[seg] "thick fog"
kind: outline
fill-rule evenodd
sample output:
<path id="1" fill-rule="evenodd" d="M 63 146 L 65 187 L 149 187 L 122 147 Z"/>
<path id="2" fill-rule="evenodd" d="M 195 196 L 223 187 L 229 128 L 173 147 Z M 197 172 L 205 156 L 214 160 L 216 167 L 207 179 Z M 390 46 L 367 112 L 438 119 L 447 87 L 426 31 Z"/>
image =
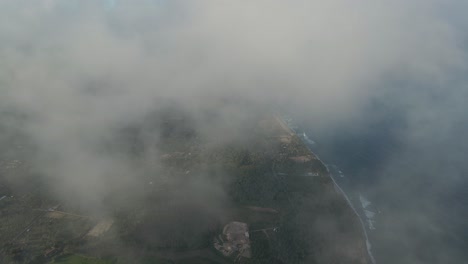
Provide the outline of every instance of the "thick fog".
<path id="1" fill-rule="evenodd" d="M 28 144 L 32 150 L 28 155 L 33 171 L 47 181 L 48 189 L 59 199 L 77 204 L 92 211 L 101 211 L 106 194 L 132 187 L 132 179 L 156 164 L 162 153 L 155 147 L 148 147 L 137 162 L 121 151 L 104 151 L 106 144 L 113 144 L 118 130 L 134 124 L 144 124 L 168 106 L 182 106 L 190 112 L 203 137 L 224 140 L 238 137 L 243 123 L 256 111 L 289 112 L 319 135 L 340 136 L 340 131 L 364 137 L 385 120 L 391 120 L 391 137 L 398 145 L 398 152 L 389 154 L 379 161 L 379 173 L 389 176 L 373 178 L 370 192 L 382 199 L 394 199 L 391 194 L 398 193 L 399 199 L 393 203 L 408 205 L 386 221 L 398 222 L 399 233 L 388 232 L 388 252 L 381 263 L 392 263 L 393 253 L 403 255 L 405 263 L 462 263 L 462 255 L 444 241 L 428 245 L 434 256 L 430 261 L 420 251 L 425 242 L 412 240 L 412 232 L 444 232 L 436 222 L 442 222 L 445 208 L 439 197 L 458 192 L 457 186 L 466 181 L 466 155 L 468 148 L 465 138 L 468 126 L 466 115 L 467 87 L 467 22 L 464 16 L 468 6 L 464 1 L 399 1 L 350 1 L 340 0 L 320 1 L 280 0 L 226 1 L 21 1 L 0 1 L 0 120 L 2 127 L 0 141 L 5 150 Z M 224 195 L 219 183 L 200 177 L 188 188 L 196 201 L 223 201 Z M 142 136 L 147 147 L 155 145 L 160 130 L 145 134 L 143 128 Z M 408 235 L 407 251 L 392 250 L 392 244 L 402 248 L 394 234 Z M 433 218 L 418 214 L 412 209 L 426 206 Z M 22 183 L 19 175 L 8 181 Z M 216 117 L 207 117 L 205 112 L 217 112 Z M 415 198 L 424 201 L 407 203 Z M 213 204 L 214 211 L 222 205 Z"/>

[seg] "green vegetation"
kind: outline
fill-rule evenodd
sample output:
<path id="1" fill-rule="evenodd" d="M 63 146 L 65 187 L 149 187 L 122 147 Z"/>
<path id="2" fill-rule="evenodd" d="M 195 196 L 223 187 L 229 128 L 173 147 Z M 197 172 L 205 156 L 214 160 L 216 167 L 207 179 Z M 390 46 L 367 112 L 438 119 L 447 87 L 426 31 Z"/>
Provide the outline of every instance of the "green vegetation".
<path id="1" fill-rule="evenodd" d="M 80 255 L 74 254 L 69 254 L 67 255 L 63 255 L 58 257 L 49 263 L 50 264 L 112 264 L 116 263 L 115 261 L 105 260 L 96 258 L 92 258 Z"/>
<path id="2" fill-rule="evenodd" d="M 48 260 L 50 264 L 109 264 L 131 263 L 154 264 L 205 263 L 243 263 L 247 264 L 294 263 L 361 263 L 365 246 L 357 219 L 343 198 L 336 191 L 324 165 L 310 152 L 297 136 L 292 135 L 270 117 L 263 120 L 245 132 L 245 137 L 233 142 L 219 142 L 215 139 L 199 138 L 187 119 L 174 118 L 154 125 L 166 127 L 153 129 L 164 132 L 156 143 L 161 156 L 154 166 L 140 166 L 145 169 L 136 173 L 125 189 L 117 189 L 110 193 L 104 202 L 113 223 L 109 231 L 98 236 L 86 235 L 100 220 L 81 216 L 79 210 L 61 205 L 53 215 L 47 209 L 59 203 L 43 198 L 39 187 L 34 195 L 23 196 L 22 200 L 10 198 L 4 200 L 1 208 L 0 233 L 7 236 L 1 237 L 0 263 L 3 255 L 20 263 L 43 263 Z M 246 222 L 249 227 L 252 258 L 226 257 L 214 249 L 213 239 L 222 233 L 224 225 L 232 221 Z M 107 147 L 115 151 L 132 154 L 137 168 L 141 164 L 139 159 L 147 150 L 143 140 L 137 137 L 144 132 L 134 128 L 125 130 L 117 141 L 120 145 Z M 112 256 L 112 260 L 98 258 L 102 256 Z M 145 134 L 151 134 L 151 128 L 146 128 Z"/>
<path id="3" fill-rule="evenodd" d="M 155 257 L 148 257 L 146 258 L 145 258 L 139 263 L 144 264 L 173 264 L 175 263 L 169 260 L 159 258 Z"/>

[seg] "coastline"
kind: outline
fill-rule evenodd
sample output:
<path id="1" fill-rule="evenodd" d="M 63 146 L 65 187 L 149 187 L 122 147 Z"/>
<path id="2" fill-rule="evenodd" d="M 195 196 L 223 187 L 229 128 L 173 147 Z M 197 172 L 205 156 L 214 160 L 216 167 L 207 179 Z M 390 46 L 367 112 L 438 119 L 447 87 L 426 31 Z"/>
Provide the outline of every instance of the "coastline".
<path id="1" fill-rule="evenodd" d="M 370 242 L 364 222 L 362 218 L 359 214 L 351 201 L 347 195 L 337 182 L 329 169 L 328 165 L 320 159 L 319 155 L 312 150 L 308 142 L 302 137 L 293 129 L 291 124 L 287 122 L 284 118 L 275 115 L 275 118 L 284 129 L 288 131 L 291 135 L 295 135 L 299 137 L 303 143 L 307 146 L 308 149 L 326 169 L 329 177 L 330 177 L 334 184 L 335 189 L 346 201 L 358 219 L 361 224 L 362 232 L 365 238 L 367 255 L 368 259 L 372 264 L 376 264 L 375 259 L 371 251 L 372 246 Z"/>

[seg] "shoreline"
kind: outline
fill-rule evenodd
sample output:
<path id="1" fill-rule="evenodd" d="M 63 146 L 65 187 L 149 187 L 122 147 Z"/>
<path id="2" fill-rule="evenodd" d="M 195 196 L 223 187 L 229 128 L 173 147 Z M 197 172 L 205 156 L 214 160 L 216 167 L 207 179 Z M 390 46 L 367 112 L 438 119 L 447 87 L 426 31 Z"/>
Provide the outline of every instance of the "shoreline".
<path id="1" fill-rule="evenodd" d="M 372 264 L 376 264 L 375 259 L 371 251 L 372 246 L 370 242 L 364 222 L 362 218 L 359 214 L 351 201 L 347 195 L 343 190 L 338 184 L 329 169 L 328 165 L 320 159 L 319 155 L 313 151 L 307 142 L 305 142 L 303 138 L 299 135 L 297 133 L 293 128 L 292 129 L 289 123 L 282 118 L 276 115 L 275 114 L 275 118 L 283 128 L 291 134 L 296 136 L 300 138 L 302 142 L 306 145 L 307 148 L 317 159 L 326 169 L 329 177 L 330 177 L 334 184 L 335 190 L 344 198 L 359 220 L 361 224 L 363 234 L 365 239 L 366 245 L 367 256 L 371 263 Z"/>

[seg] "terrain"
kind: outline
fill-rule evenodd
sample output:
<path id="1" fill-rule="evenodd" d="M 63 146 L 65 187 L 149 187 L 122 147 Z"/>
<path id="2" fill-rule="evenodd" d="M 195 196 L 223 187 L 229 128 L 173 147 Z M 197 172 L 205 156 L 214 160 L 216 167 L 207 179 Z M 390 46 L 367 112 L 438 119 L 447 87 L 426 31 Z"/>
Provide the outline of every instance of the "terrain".
<path id="1" fill-rule="evenodd" d="M 286 125 L 279 117 L 269 114 L 257 115 L 246 121 L 235 138 L 218 133 L 206 138 L 199 130 L 206 129 L 196 126 L 189 115 L 169 110 L 162 115 L 124 126 L 102 148 L 111 155 L 124 153 L 138 169 L 130 182 L 110 188 L 96 207 L 91 209 L 53 194 L 47 176 L 36 173 L 30 157 L 34 154 L 34 146 L 13 132 L 10 143 L 5 141 L 0 163 L 0 263 L 357 263 L 368 263 L 365 241 L 359 220 L 335 186 L 325 166 Z M 225 227 L 232 222 L 244 224 L 249 229 L 240 238 L 246 249 L 233 248 L 225 254 L 215 247 L 216 243 L 236 244 Z M 158 151 L 152 155 L 147 155 L 150 148 L 141 135 L 154 132 L 158 135 L 151 148 Z"/>

